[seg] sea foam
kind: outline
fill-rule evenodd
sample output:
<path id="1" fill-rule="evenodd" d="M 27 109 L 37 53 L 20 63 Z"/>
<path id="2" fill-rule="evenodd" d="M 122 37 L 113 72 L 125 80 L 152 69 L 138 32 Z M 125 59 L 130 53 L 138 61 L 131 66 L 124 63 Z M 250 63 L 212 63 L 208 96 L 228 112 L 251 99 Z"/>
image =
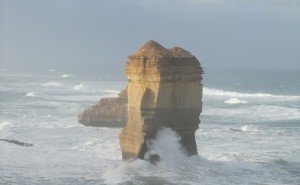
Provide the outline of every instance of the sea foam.
<path id="1" fill-rule="evenodd" d="M 241 126 L 240 129 L 241 131 L 250 132 L 258 131 L 258 127 L 254 125 L 243 125 L 245 126 Z"/>
<path id="2" fill-rule="evenodd" d="M 137 176 L 141 176 L 145 175 L 150 177 L 158 172 L 159 173 L 164 171 L 166 176 L 168 176 L 168 172 L 166 170 L 172 171 L 176 171 L 180 165 L 185 167 L 189 166 L 190 161 L 180 143 L 180 138 L 177 133 L 169 128 L 162 127 L 156 134 L 155 139 L 147 141 L 148 151 L 145 155 L 146 160 L 149 154 L 158 154 L 160 157 L 160 161 L 154 167 L 150 162 L 143 160 L 130 160 L 123 162 L 119 165 L 113 168 L 109 169 L 104 173 L 102 177 L 105 181 L 106 184 L 118 184 L 123 183 L 127 181 L 133 181 L 132 177 Z M 163 180 L 162 182 L 158 184 L 163 184 Z M 159 181 L 159 179 L 156 180 Z M 136 183 L 139 184 L 139 182 Z"/>
<path id="3" fill-rule="evenodd" d="M 203 94 L 205 95 L 214 96 L 221 96 L 238 97 L 273 97 L 274 95 L 266 93 L 244 93 L 232 91 L 226 91 L 219 89 L 209 88 L 205 88 L 204 86 L 203 90 Z"/>
<path id="4" fill-rule="evenodd" d="M 7 121 L 3 121 L 5 122 L 1 122 L 0 125 L 0 130 L 1 130 L 6 127 L 10 125 L 11 125 L 11 123 Z"/>
<path id="5" fill-rule="evenodd" d="M 73 76 L 70 74 L 64 74 L 60 76 L 62 77 L 60 78 L 69 78 Z"/>
<path id="6" fill-rule="evenodd" d="M 74 90 L 80 90 L 84 88 L 84 87 L 83 83 L 79 83 L 81 84 L 78 84 L 74 86 Z"/>
<path id="7" fill-rule="evenodd" d="M 225 101 L 224 102 L 224 103 L 229 104 L 244 104 L 249 103 L 247 101 L 238 99 L 239 98 L 231 98 Z"/>
<path id="8" fill-rule="evenodd" d="M 274 100 L 287 101 L 296 100 L 300 100 L 300 96 L 284 95 L 277 95 L 266 93 L 246 93 L 231 91 L 225 91 L 220 89 L 208 88 L 204 87 L 203 90 L 203 94 L 206 96 L 220 96 L 236 98 L 259 98 L 263 99 L 266 98 Z"/>
<path id="9" fill-rule="evenodd" d="M 108 93 L 117 94 L 121 92 L 117 90 L 107 89 L 102 91 L 103 92 Z"/>
<path id="10" fill-rule="evenodd" d="M 59 87 L 62 85 L 59 83 L 54 81 L 50 81 L 50 82 L 45 83 L 42 85 L 46 87 L 51 86 L 55 87 Z"/>
<path id="11" fill-rule="evenodd" d="M 290 108 L 281 106 L 271 105 L 252 105 L 245 107 L 241 107 L 237 109 L 233 109 L 213 107 L 204 109 L 204 110 L 201 115 L 204 116 L 208 116 L 215 117 L 219 119 L 220 119 L 220 117 L 225 120 L 238 121 L 238 122 L 245 121 L 259 122 L 270 121 L 294 120 L 300 119 L 300 110 L 296 108 Z"/>
<path id="12" fill-rule="evenodd" d="M 24 96 L 27 97 L 42 97 L 42 94 L 35 92 L 29 92 Z"/>

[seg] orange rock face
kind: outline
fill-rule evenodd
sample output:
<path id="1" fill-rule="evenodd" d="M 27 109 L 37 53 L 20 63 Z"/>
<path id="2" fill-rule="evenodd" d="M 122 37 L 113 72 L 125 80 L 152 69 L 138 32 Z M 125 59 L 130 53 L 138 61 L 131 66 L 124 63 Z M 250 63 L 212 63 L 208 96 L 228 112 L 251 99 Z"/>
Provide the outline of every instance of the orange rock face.
<path id="1" fill-rule="evenodd" d="M 155 138 L 156 131 L 163 127 L 167 127 L 172 129 L 178 133 L 181 138 L 181 143 L 189 155 L 193 155 L 197 154 L 197 148 L 195 138 L 195 132 L 198 128 L 200 123 L 199 116 L 202 110 L 202 75 L 203 71 L 198 60 L 190 52 L 178 47 L 167 49 L 153 41 L 148 41 L 144 46 L 135 53 L 129 57 L 126 69 L 126 73 L 128 80 L 128 87 L 127 91 L 128 99 L 127 115 L 128 121 L 125 127 L 120 134 L 120 143 L 123 159 L 135 158 L 139 158 L 143 159 L 147 149 L 146 141 Z"/>

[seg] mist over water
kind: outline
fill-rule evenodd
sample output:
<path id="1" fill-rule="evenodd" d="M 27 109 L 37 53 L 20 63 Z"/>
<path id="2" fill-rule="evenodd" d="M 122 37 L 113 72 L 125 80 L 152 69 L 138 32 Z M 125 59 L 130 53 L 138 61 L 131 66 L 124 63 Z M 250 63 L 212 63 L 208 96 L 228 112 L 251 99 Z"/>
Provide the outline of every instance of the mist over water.
<path id="1" fill-rule="evenodd" d="M 180 138 L 176 133 L 167 128 L 161 129 L 154 140 L 148 141 L 149 153 L 159 154 L 161 161 L 155 166 L 146 161 L 140 160 L 122 162 L 118 138 L 121 128 L 105 128 L 85 127 L 77 123 L 77 114 L 82 110 L 99 102 L 101 97 L 116 96 L 118 92 L 125 88 L 127 81 L 104 81 L 100 78 L 90 79 L 73 74 L 67 78 L 62 78 L 62 74 L 56 71 L 45 75 L 25 74 L 17 74 L 0 71 L 0 139 L 10 139 L 33 144 L 33 147 L 22 147 L 9 142 L 0 141 L 0 184 L 174 184 L 297 184 L 300 180 L 300 147 L 298 143 L 300 134 L 300 90 L 298 84 L 298 78 L 294 78 L 293 74 L 280 72 L 284 79 L 295 79 L 288 83 L 284 80 L 269 85 L 268 81 L 274 73 L 266 73 L 265 79 L 251 81 L 251 77 L 235 75 L 233 70 L 230 75 L 217 79 L 208 70 L 204 76 L 203 106 L 200 128 L 196 133 L 196 138 L 199 156 L 187 157 L 179 144 Z M 257 76 L 253 70 L 252 76 Z"/>

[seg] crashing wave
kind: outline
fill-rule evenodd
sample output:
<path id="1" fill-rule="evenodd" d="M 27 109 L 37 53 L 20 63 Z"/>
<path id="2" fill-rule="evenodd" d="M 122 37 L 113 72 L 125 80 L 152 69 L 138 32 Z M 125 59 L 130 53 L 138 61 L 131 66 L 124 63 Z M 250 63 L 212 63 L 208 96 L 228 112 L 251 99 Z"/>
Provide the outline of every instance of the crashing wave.
<path id="1" fill-rule="evenodd" d="M 225 101 L 224 102 L 224 103 L 229 104 L 244 104 L 249 103 L 247 101 L 238 99 L 239 98 L 231 98 Z"/>

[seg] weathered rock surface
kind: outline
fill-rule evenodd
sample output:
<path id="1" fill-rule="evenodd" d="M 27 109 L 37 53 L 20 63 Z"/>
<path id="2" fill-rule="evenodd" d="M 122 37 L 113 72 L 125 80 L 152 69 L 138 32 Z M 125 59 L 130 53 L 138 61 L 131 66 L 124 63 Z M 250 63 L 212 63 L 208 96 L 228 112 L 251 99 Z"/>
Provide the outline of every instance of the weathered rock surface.
<path id="1" fill-rule="evenodd" d="M 127 91 L 128 97 L 128 121 L 125 127 L 120 134 L 120 143 L 123 159 L 135 158 L 139 158 L 143 159 L 147 149 L 147 140 L 155 138 L 156 132 L 162 127 L 167 127 L 176 131 L 181 136 L 181 143 L 189 155 L 197 154 L 197 148 L 194 134 L 198 128 L 200 123 L 199 116 L 202 110 L 202 68 L 198 60 L 189 52 L 179 47 L 175 47 L 171 49 L 167 49 L 153 41 L 148 41 L 144 46 L 135 53 L 129 57 L 126 68 L 126 73 L 128 80 L 128 87 Z"/>
<path id="2" fill-rule="evenodd" d="M 105 127 L 123 127 L 126 125 L 127 119 L 127 89 L 125 89 L 119 93 L 119 97 L 113 98 L 102 98 L 99 103 L 87 109 L 80 113 L 79 112 L 78 119 L 79 123 L 80 123 L 86 126 Z"/>

